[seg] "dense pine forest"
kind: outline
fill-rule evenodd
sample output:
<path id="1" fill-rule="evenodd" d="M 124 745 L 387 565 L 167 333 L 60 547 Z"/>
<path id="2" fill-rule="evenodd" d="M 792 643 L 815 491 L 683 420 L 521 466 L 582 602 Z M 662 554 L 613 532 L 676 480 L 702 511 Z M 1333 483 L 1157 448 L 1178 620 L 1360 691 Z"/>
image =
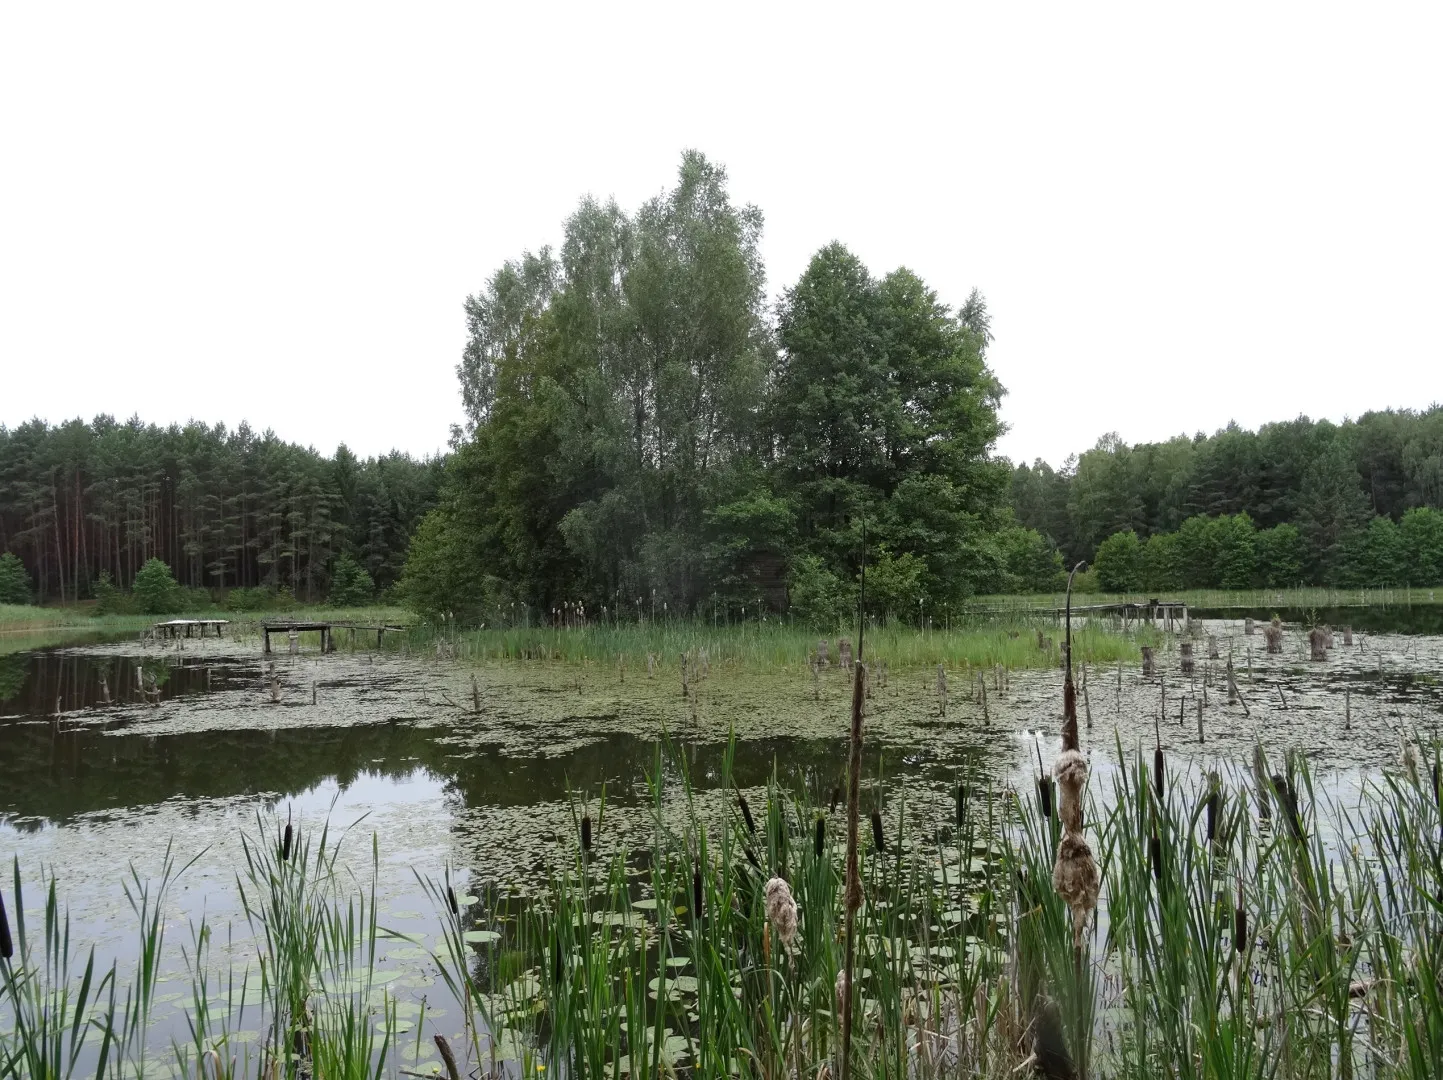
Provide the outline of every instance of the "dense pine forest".
<path id="1" fill-rule="evenodd" d="M 1300 418 L 1247 431 L 1231 425 L 1213 434 L 1129 446 L 1112 434 L 1058 471 L 1041 461 L 1017 466 L 1011 480 L 1011 503 L 1019 521 L 1042 532 L 1071 560 L 1095 561 L 1100 586 L 1114 590 L 1313 584 L 1348 586 L 1443 585 L 1443 406 L 1426 409 L 1371 412 L 1341 424 Z"/>
<path id="2" fill-rule="evenodd" d="M 409 538 L 418 520 L 434 503 L 442 469 L 441 461 L 420 462 L 399 454 L 360 461 L 342 445 L 332 458 L 242 426 L 233 431 L 198 423 L 161 428 L 135 419 L 122 423 L 102 415 L 89 424 L 78 419 L 53 426 L 38 420 L 0 431 L 0 551 L 15 554 L 29 573 L 31 597 L 41 602 L 89 599 L 103 583 L 128 589 L 150 558 L 167 562 L 181 586 L 214 590 L 255 589 L 310 601 L 327 597 L 336 560 L 346 555 L 366 570 L 379 589 L 394 585 L 403 567 Z"/>

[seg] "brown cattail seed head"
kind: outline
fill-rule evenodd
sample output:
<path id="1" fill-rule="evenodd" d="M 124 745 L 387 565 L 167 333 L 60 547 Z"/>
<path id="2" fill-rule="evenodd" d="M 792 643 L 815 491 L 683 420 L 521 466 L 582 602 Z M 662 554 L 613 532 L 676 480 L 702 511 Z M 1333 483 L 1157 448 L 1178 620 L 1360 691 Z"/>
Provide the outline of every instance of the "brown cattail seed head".
<path id="1" fill-rule="evenodd" d="M 1213 842 L 1216 838 L 1217 832 L 1217 819 L 1220 799 L 1218 791 L 1214 790 L 1209 793 L 1206 803 L 1206 837 L 1209 842 Z"/>
<path id="2" fill-rule="evenodd" d="M 288 862 L 290 859 L 293 837 L 292 824 L 288 822 L 284 830 L 281 852 L 282 861 Z"/>
<path id="3" fill-rule="evenodd" d="M 966 814 L 966 806 L 967 790 L 965 784 L 959 784 L 957 789 L 956 798 L 956 823 L 959 830 L 963 828 Z"/>
<path id="4" fill-rule="evenodd" d="M 796 934 L 798 921 L 798 909 L 787 882 L 779 877 L 773 877 L 767 883 L 765 889 L 765 905 L 768 921 L 783 947 L 790 945 Z"/>
<path id="5" fill-rule="evenodd" d="M 454 889 L 448 884 L 446 892 L 448 907 L 453 915 L 459 915 L 459 904 Z"/>
<path id="6" fill-rule="evenodd" d="M 878 853 L 886 854 L 886 849 L 882 818 L 879 810 L 874 808 L 871 812 L 871 822 L 875 848 Z"/>
<path id="7" fill-rule="evenodd" d="M 701 874 L 699 870 L 694 870 L 692 882 L 692 888 L 693 910 L 695 915 L 700 916 L 703 910 L 703 883 Z"/>
<path id="8" fill-rule="evenodd" d="M 1054 762 L 1053 771 L 1059 794 L 1059 814 L 1065 831 L 1080 833 L 1082 828 L 1082 791 L 1088 775 L 1088 768 L 1085 757 L 1077 750 L 1065 750 Z"/>
<path id="9" fill-rule="evenodd" d="M 829 813 L 835 813 L 842 796 L 842 790 L 840 786 L 832 788 Z"/>
<path id="10" fill-rule="evenodd" d="M 820 859 L 823 855 L 825 844 L 825 818 L 819 815 L 816 820 L 815 827 L 814 848 L 816 857 Z"/>
<path id="11" fill-rule="evenodd" d="M 592 847 L 592 823 L 589 814 L 584 814 L 581 820 L 580 829 L 580 839 L 583 852 L 590 852 Z"/>
<path id="12" fill-rule="evenodd" d="M 1075 925 L 1080 926 L 1082 918 L 1096 907 L 1100 889 L 1100 872 L 1088 844 L 1080 834 L 1066 830 L 1060 842 L 1053 872 L 1054 889 L 1074 913 Z"/>
<path id="13" fill-rule="evenodd" d="M 1163 799 L 1165 790 L 1164 767 L 1164 755 L 1161 747 L 1157 745 L 1154 755 L 1154 787 L 1158 801 Z"/>
<path id="14" fill-rule="evenodd" d="M 1238 903 L 1234 911 L 1233 930 L 1234 946 L 1236 951 L 1241 954 L 1246 951 L 1249 933 L 1248 929 L 1247 914 L 1241 903 L 1241 893 L 1239 893 Z"/>
<path id="15" fill-rule="evenodd" d="M 748 833 L 754 835 L 756 831 L 756 827 L 747 801 L 744 796 L 738 793 L 738 802 Z"/>
<path id="16" fill-rule="evenodd" d="M 1162 851 L 1160 839 L 1154 830 L 1149 840 L 1149 856 L 1155 880 L 1161 881 L 1162 873 Z"/>
<path id="17" fill-rule="evenodd" d="M 1037 781 L 1038 799 L 1042 816 L 1049 820 L 1052 816 L 1052 803 L 1053 785 L 1051 779 L 1045 776 L 1040 776 Z"/>

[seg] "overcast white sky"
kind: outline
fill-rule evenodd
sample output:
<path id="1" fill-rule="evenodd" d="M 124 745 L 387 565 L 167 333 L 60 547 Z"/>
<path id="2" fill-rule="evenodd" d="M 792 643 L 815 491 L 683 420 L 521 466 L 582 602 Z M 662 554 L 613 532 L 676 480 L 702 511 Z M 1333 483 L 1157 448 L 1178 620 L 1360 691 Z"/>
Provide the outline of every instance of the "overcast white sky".
<path id="1" fill-rule="evenodd" d="M 149 421 L 242 421 L 328 452 L 343 440 L 360 453 L 442 450 L 461 409 L 453 370 L 464 340 L 463 302 L 505 258 L 559 239 L 562 221 L 585 192 L 634 206 L 672 182 L 682 148 L 697 147 L 729 169 L 734 197 L 763 208 L 770 290 L 792 282 L 819 245 L 840 238 L 880 273 L 905 263 L 955 305 L 978 285 L 994 312 L 993 366 L 1006 386 L 1004 454 L 1058 462 L 1113 429 L 1130 442 L 1306 414 L 1337 418 L 1388 405 L 1422 407 L 1443 397 L 1443 33 L 1443 4 L 824 4 L 251 4 L 7 4 L 0 8 L 0 423 L 136 412 Z"/>

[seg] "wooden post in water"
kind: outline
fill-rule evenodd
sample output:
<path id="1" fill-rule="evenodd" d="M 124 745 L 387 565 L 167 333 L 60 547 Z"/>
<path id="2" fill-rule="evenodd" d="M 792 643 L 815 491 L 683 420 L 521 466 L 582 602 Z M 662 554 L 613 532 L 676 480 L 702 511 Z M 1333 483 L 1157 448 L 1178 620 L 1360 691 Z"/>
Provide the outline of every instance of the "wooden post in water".
<path id="1" fill-rule="evenodd" d="M 1193 675 L 1194 669 L 1193 646 L 1191 642 L 1181 642 L 1179 646 L 1181 672 L 1185 675 Z"/>
<path id="2" fill-rule="evenodd" d="M 1244 632 L 1246 636 L 1251 636 L 1254 634 L 1255 624 L 1253 617 L 1247 617 L 1244 621 Z"/>
<path id="3" fill-rule="evenodd" d="M 1150 676 L 1154 674 L 1154 647 L 1150 646 L 1141 646 L 1142 660 L 1142 672 L 1144 676 Z M 1119 690 L 1120 688 L 1120 670 L 1119 668 Z"/>

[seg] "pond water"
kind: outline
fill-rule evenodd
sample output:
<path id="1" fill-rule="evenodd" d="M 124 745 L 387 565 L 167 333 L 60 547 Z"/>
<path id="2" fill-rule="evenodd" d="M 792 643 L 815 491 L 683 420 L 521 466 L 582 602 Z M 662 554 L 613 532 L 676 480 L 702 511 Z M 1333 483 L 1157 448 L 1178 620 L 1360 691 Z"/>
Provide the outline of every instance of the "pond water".
<path id="1" fill-rule="evenodd" d="M 212 640 L 163 649 L 128 641 L 67 646 L 0 656 L 0 854 L 18 857 L 30 917 L 39 919 L 42 874 L 57 873 L 78 940 L 97 943 L 99 959 L 126 958 L 135 923 L 121 886 L 133 867 L 141 879 L 158 875 L 168 847 L 188 867 L 169 896 L 168 940 L 183 944 L 200 918 L 231 929 L 212 959 L 243 970 L 256 956 L 235 897 L 242 835 L 273 813 L 348 831 L 342 854 L 361 876 L 369 873 L 372 833 L 378 838 L 381 922 L 415 939 L 389 943 L 379 966 L 408 1009 L 426 997 L 429 1017 L 444 1009 L 430 956 L 438 921 L 415 873 L 438 878 L 448 867 L 472 885 L 532 889 L 568 850 L 582 801 L 598 816 L 597 845 L 603 855 L 640 845 L 653 823 L 650 790 L 662 738 L 675 744 L 661 775 L 664 806 L 680 805 L 684 767 L 702 812 L 719 816 L 732 797 L 722 784 L 729 737 L 736 739 L 731 774 L 743 790 L 762 789 L 772 773 L 824 804 L 843 773 L 850 686 L 835 668 L 815 681 L 802 656 L 790 667 L 744 672 L 717 652 L 692 702 L 683 698 L 674 662 L 647 679 L 644 668 L 525 660 L 468 667 L 389 651 L 262 656 L 256 643 Z M 1300 627 L 1290 625 L 1282 655 L 1266 655 L 1261 634 L 1246 636 L 1240 619 L 1195 621 L 1196 673 L 1182 676 L 1175 641 L 1164 642 L 1157 675 L 1144 677 L 1137 665 L 1086 670 L 1084 737 L 1102 779 L 1115 752 L 1161 740 L 1177 767 L 1245 767 L 1257 740 L 1271 752 L 1301 751 L 1335 790 L 1347 792 L 1367 770 L 1397 762 L 1401 737 L 1434 738 L 1443 715 L 1443 637 L 1381 628 L 1359 632 L 1349 649 L 1339 634 L 1326 662 L 1312 662 Z M 1062 674 L 1043 670 L 988 674 L 985 714 L 975 672 L 952 672 L 945 716 L 934 671 L 894 671 L 868 702 L 867 781 L 888 806 L 905 804 L 915 822 L 946 820 L 956 777 L 965 770 L 1003 784 L 1023 781 L 1057 752 Z M 179 1025 L 186 984 L 177 973 L 161 1000 L 157 1023 L 171 1032 Z M 1230 654 L 1243 699 L 1230 706 L 1220 679 Z M 1354 612 L 1333 624 L 1375 625 Z M 1200 741 L 1196 702 L 1207 694 Z M 1208 636 L 1216 637 L 1219 659 L 1209 660 Z"/>

